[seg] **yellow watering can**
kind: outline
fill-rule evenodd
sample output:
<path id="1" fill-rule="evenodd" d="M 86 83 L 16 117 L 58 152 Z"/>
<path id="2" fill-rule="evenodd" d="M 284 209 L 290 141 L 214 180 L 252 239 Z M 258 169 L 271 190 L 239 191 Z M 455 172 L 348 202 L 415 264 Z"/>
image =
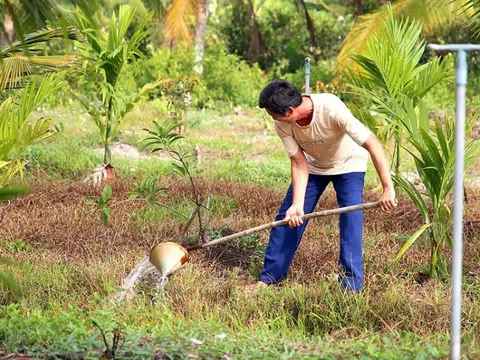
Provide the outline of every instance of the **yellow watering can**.
<path id="1" fill-rule="evenodd" d="M 149 260 L 159 272 L 162 277 L 166 277 L 185 266 L 189 260 L 189 251 L 192 251 L 212 246 L 235 239 L 263 230 L 285 225 L 289 224 L 287 219 L 266 224 L 237 233 L 220 238 L 201 245 L 190 246 L 186 248 L 174 242 L 166 242 L 155 245 L 150 251 Z M 332 215 L 341 214 L 354 211 L 365 210 L 379 207 L 379 202 L 372 202 L 363 204 L 316 212 L 306 214 L 300 218 L 306 220 L 318 217 Z"/>

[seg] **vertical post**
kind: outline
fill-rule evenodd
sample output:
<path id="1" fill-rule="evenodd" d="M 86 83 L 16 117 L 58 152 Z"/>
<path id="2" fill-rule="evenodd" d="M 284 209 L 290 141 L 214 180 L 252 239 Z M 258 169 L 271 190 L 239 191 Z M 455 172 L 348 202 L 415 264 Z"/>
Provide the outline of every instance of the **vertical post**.
<path id="1" fill-rule="evenodd" d="M 464 161 L 465 129 L 466 105 L 467 64 L 466 51 L 460 49 L 457 54 L 456 65 L 456 108 L 455 141 L 455 160 L 454 195 L 454 207 L 453 214 L 454 218 L 453 231 L 453 236 L 452 287 L 451 329 L 451 360 L 460 360 L 461 330 L 462 271 L 463 235 L 463 200 L 464 192 L 463 183 Z"/>
<path id="2" fill-rule="evenodd" d="M 450 44 L 446 45 L 428 44 L 429 49 L 443 52 L 448 51 L 457 52 L 456 65 L 456 113 L 455 136 L 455 162 L 454 185 L 454 221 L 453 225 L 452 280 L 451 330 L 451 349 L 450 356 L 451 360 L 460 360 L 461 350 L 461 312 L 462 290 L 462 264 L 463 242 L 463 211 L 464 191 L 463 184 L 464 162 L 465 128 L 466 106 L 467 66 L 467 51 L 480 51 L 480 45 L 476 44 Z"/>
<path id="3" fill-rule="evenodd" d="M 306 58 L 305 59 L 305 94 L 309 94 L 310 92 L 310 60 L 312 60 L 308 57 Z"/>

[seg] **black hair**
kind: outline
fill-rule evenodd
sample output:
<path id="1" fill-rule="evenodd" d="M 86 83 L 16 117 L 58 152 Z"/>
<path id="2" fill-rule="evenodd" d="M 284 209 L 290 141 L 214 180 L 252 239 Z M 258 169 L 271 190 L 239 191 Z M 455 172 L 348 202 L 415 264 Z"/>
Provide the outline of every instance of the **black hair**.
<path id="1" fill-rule="evenodd" d="M 269 83 L 261 92 L 259 98 L 259 107 L 267 109 L 274 113 L 284 115 L 289 107 L 298 107 L 302 102 L 302 96 L 299 90 L 294 85 L 287 81 L 283 80 L 276 80 Z"/>

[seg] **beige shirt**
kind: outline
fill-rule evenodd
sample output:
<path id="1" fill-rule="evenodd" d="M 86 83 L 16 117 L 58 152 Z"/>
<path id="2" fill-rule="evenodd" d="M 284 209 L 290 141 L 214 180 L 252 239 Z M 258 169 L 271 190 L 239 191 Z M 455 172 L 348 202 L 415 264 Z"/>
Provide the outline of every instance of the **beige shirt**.
<path id="1" fill-rule="evenodd" d="M 312 122 L 306 126 L 301 126 L 294 122 L 285 122 L 275 121 L 275 129 L 282 141 L 288 156 L 293 156 L 299 148 L 303 150 L 308 163 L 310 173 L 322 175 L 333 175 L 354 172 L 365 172 L 367 168 L 368 151 L 361 146 L 372 132 L 366 126 L 353 116 L 344 103 L 333 93 L 309 94 L 314 106 Z"/>

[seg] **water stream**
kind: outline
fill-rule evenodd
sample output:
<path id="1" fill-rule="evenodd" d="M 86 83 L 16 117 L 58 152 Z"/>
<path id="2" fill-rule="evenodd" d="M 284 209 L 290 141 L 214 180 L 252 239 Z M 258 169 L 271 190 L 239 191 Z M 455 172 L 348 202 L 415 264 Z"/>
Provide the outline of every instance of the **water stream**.
<path id="1" fill-rule="evenodd" d="M 145 256 L 132 270 L 129 274 L 124 280 L 123 286 L 121 291 L 115 294 L 112 299 L 114 302 L 118 302 L 122 301 L 125 297 L 129 297 L 133 295 L 135 286 L 143 277 L 154 272 L 157 273 L 157 271 L 154 266 L 150 262 L 148 256 Z M 164 294 L 164 288 L 167 282 L 166 276 L 161 277 L 158 273 L 159 283 L 157 287 L 159 293 L 161 287 L 162 294 Z"/>
<path id="2" fill-rule="evenodd" d="M 157 273 L 157 277 L 156 290 L 153 300 L 154 304 L 156 304 L 158 300 L 160 294 L 161 292 L 162 298 L 166 303 L 165 291 L 165 287 L 168 281 L 168 277 L 159 273 Z"/>

